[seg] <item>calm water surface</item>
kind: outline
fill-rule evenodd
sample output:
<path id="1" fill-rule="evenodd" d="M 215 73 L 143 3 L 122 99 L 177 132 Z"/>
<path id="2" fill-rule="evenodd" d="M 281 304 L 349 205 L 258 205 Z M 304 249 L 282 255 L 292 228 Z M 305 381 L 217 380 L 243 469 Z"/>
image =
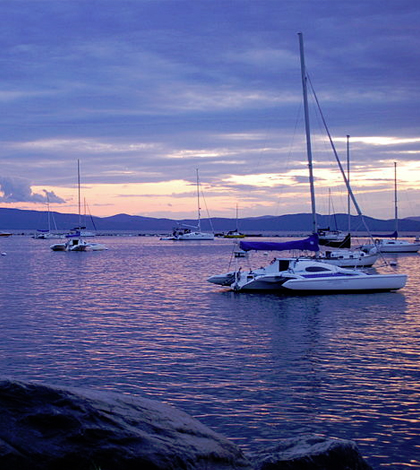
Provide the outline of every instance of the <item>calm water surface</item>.
<path id="1" fill-rule="evenodd" d="M 19 236 L 0 240 L 0 250 L 8 255 L 0 258 L 0 369 L 9 378 L 143 395 L 177 406 L 234 441 L 245 450 L 256 450 L 278 439 L 309 432 L 355 440 L 368 462 L 376 468 L 420 468 L 420 255 L 389 255 L 397 264 L 395 271 L 409 273 L 408 285 L 398 293 L 292 297 L 269 294 L 237 294 L 207 283 L 207 276 L 227 270 L 233 241 L 195 242 L 173 242 L 141 237 L 100 237 L 110 250 L 105 252 L 77 253 L 51 252 L 48 241 Z"/>

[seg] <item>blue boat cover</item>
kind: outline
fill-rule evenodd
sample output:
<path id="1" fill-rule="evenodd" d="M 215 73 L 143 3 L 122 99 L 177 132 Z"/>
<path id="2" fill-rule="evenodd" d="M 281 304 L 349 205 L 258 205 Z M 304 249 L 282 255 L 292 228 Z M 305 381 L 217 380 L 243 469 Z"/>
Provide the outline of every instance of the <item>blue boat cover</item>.
<path id="1" fill-rule="evenodd" d="M 318 234 L 314 234 L 309 237 L 305 239 L 286 242 L 251 242 L 241 241 L 239 245 L 240 249 L 247 251 L 253 250 L 266 251 L 273 251 L 298 250 L 308 250 L 316 252 L 319 251 L 318 238 Z"/>
<path id="2" fill-rule="evenodd" d="M 391 234 L 372 234 L 372 237 L 389 238 L 393 238 L 397 239 L 398 237 L 398 233 L 399 232 L 395 231 Z"/>

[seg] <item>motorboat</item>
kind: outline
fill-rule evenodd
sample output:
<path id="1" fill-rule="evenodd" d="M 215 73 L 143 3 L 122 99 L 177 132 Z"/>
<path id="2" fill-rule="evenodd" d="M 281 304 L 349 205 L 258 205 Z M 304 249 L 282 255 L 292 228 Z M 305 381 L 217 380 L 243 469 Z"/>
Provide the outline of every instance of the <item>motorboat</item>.
<path id="1" fill-rule="evenodd" d="M 246 235 L 240 232 L 238 226 L 239 219 L 238 218 L 238 205 L 236 205 L 236 226 L 235 230 L 231 230 L 227 232 L 227 233 L 222 236 L 225 238 L 231 238 L 235 239 L 244 238 L 246 237 Z"/>
<path id="2" fill-rule="evenodd" d="M 89 251 L 101 251 L 109 249 L 103 244 L 87 242 L 82 238 L 78 235 L 74 235 L 69 237 L 67 241 L 63 243 L 58 243 L 50 246 L 50 248 L 54 251 L 80 252 Z"/>
<path id="3" fill-rule="evenodd" d="M 246 235 L 236 230 L 231 230 L 233 231 L 228 231 L 224 236 L 224 238 L 236 238 L 234 239 L 241 238 L 245 238 L 246 236 Z"/>
<path id="4" fill-rule="evenodd" d="M 82 239 L 80 236 L 71 236 L 67 241 L 63 243 L 58 243 L 50 246 L 50 248 L 54 251 L 78 252 L 87 251 L 92 251 L 92 247 L 91 244 Z"/>

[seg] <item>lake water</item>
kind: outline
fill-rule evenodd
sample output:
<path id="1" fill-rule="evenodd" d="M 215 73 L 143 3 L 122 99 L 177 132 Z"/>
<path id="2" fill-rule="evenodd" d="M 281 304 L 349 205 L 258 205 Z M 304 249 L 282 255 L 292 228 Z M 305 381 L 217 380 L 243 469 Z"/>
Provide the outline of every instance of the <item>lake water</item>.
<path id="1" fill-rule="evenodd" d="M 223 239 L 212 242 L 171 242 L 152 237 L 102 237 L 98 240 L 110 248 L 104 252 L 76 253 L 52 252 L 49 248 L 50 242 L 22 236 L 0 239 L 0 251 L 8 254 L 0 259 L 0 366 L 3 376 L 16 379 L 112 391 L 145 396 L 177 406 L 237 443 L 246 451 L 259 449 L 279 439 L 309 433 L 355 440 L 369 463 L 376 468 L 420 468 L 420 255 L 388 255 L 387 259 L 397 263 L 394 271 L 409 273 L 408 286 L 396 293 L 295 296 L 268 294 L 233 293 L 206 282 L 207 276 L 226 271 L 232 250 L 232 241 Z"/>

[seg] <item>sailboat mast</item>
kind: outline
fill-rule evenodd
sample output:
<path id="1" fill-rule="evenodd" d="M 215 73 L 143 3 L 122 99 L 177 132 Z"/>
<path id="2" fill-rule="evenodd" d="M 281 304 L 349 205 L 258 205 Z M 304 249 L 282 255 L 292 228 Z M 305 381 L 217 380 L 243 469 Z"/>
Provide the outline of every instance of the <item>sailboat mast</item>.
<path id="1" fill-rule="evenodd" d="M 81 227 L 81 202 L 80 183 L 80 161 L 78 158 L 77 162 L 78 166 L 78 220 L 79 230 Z"/>
<path id="2" fill-rule="evenodd" d="M 303 94 L 304 106 L 305 124 L 306 138 L 307 154 L 309 174 L 310 191 L 311 197 L 312 221 L 312 229 L 313 233 L 317 233 L 317 225 L 316 210 L 315 199 L 314 178 L 313 174 L 312 151 L 310 132 L 309 111 L 307 89 L 307 77 L 304 56 L 304 50 L 303 37 L 302 33 L 298 33 L 299 38 L 301 70 Z"/>
<path id="3" fill-rule="evenodd" d="M 50 211 L 49 198 L 48 192 L 46 192 L 47 204 L 48 223 L 48 232 L 52 231 L 51 230 L 51 224 L 50 219 L 51 219 L 50 215 Z"/>
<path id="4" fill-rule="evenodd" d="M 347 135 L 347 178 L 349 185 L 350 183 L 350 135 Z M 350 234 L 351 228 L 351 201 L 349 192 L 347 190 L 347 196 L 348 224 L 348 231 Z"/>
<path id="5" fill-rule="evenodd" d="M 397 239 L 398 229 L 398 206 L 397 187 L 397 162 L 394 162 L 394 194 L 395 214 L 395 227 L 396 237 Z"/>
<path id="6" fill-rule="evenodd" d="M 200 203 L 200 197 L 199 178 L 199 173 L 197 168 L 196 170 L 197 190 L 197 194 L 198 212 L 198 232 L 202 231 L 201 230 L 201 217 L 200 210 L 201 212 Z"/>

